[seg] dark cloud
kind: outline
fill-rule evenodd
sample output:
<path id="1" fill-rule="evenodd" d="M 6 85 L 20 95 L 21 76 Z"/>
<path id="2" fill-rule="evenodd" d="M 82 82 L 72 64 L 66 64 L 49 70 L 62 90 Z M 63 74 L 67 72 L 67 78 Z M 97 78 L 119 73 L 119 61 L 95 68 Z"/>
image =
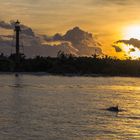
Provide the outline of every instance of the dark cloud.
<path id="1" fill-rule="evenodd" d="M 8 29 L 12 30 L 11 29 L 13 30 L 15 25 L 15 21 L 10 21 L 10 23 L 8 23 L 4 21 L 0 21 L 0 28 Z M 32 36 L 36 36 L 35 35 L 31 28 L 29 28 L 29 27 L 22 24 L 21 23 L 21 28 L 22 32 L 20 33 Z"/>
<path id="2" fill-rule="evenodd" d="M 49 42 L 54 41 L 63 41 L 64 40 L 62 35 L 58 33 L 57 32 L 54 36 L 50 36 L 46 35 L 42 36 L 44 39 L 45 40 Z"/>
<path id="3" fill-rule="evenodd" d="M 108 5 L 112 4 L 125 6 L 126 5 L 134 5 L 140 3 L 140 1 L 138 0 L 96 0 L 94 1 L 98 4 L 104 5 Z"/>
<path id="4" fill-rule="evenodd" d="M 114 50 L 117 52 L 122 52 L 122 50 L 119 46 L 115 45 L 113 45 L 111 46 L 116 49 Z"/>
<path id="5" fill-rule="evenodd" d="M 63 36 L 61 34 L 57 33 L 53 36 L 53 40 L 56 41 L 58 41 L 63 40 Z"/>
<path id="6" fill-rule="evenodd" d="M 135 47 L 140 49 L 140 40 L 133 38 L 132 38 L 128 40 L 119 40 L 115 43 L 119 44 L 117 43 L 123 43 L 127 45 L 131 45 Z"/>
<path id="7" fill-rule="evenodd" d="M 136 50 L 134 48 L 130 48 L 130 52 L 135 52 Z"/>
<path id="8" fill-rule="evenodd" d="M 25 28 L 22 30 L 22 34 L 25 34 L 31 36 L 35 36 L 35 35 L 31 28 Z"/>
<path id="9" fill-rule="evenodd" d="M 71 44 L 72 43 L 67 42 L 63 42 L 57 45 L 49 45 L 47 44 L 41 47 L 43 47 L 42 53 L 41 51 L 42 56 L 46 56 L 47 54 L 47 56 L 56 57 L 58 53 L 59 51 L 60 53 L 60 51 L 65 53 L 66 54 L 71 54 L 75 56 L 79 56 L 77 55 L 78 51 L 78 50 L 74 48 Z"/>
<path id="10" fill-rule="evenodd" d="M 12 29 L 12 25 L 8 23 L 7 23 L 4 21 L 0 21 L 0 27 L 6 29 Z"/>

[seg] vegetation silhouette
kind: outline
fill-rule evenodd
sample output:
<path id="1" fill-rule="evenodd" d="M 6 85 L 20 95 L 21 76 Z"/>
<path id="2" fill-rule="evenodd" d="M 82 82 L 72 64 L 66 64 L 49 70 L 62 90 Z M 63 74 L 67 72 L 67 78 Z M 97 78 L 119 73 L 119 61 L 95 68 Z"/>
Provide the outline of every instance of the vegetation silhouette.
<path id="1" fill-rule="evenodd" d="M 48 57 L 37 56 L 34 58 L 26 58 L 24 54 L 20 54 L 20 60 L 19 71 L 22 72 L 44 72 L 52 74 L 69 75 L 89 75 L 94 76 L 98 75 L 111 76 L 140 76 L 140 60 L 130 60 L 132 59 L 122 60 L 118 59 L 107 56 L 100 56 L 94 55 L 90 57 L 76 57 L 72 55 L 64 54 L 63 52 L 59 52 L 57 57 L 56 58 Z M 17 55 L 13 54 L 10 56 L 4 56 L 2 53 L 0 56 L 0 72 L 15 72 L 16 68 L 16 56 Z"/>

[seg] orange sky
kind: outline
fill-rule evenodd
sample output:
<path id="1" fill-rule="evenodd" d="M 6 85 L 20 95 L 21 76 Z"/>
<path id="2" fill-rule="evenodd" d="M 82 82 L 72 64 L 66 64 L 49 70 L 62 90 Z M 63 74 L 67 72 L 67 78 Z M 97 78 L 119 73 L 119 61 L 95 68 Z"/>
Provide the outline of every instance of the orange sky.
<path id="1" fill-rule="evenodd" d="M 114 41 L 125 38 L 124 33 L 125 28 L 135 24 L 140 26 L 140 1 L 138 0 L 81 0 L 17 0 L 0 0 L 0 19 L 7 21 L 15 19 L 19 19 L 25 24 L 33 28 L 37 33 L 53 34 L 57 32 L 64 33 L 69 29 L 75 26 L 79 26 L 86 31 L 93 33 L 97 38 L 103 45 L 102 50 L 107 54 L 117 56 L 121 54 L 116 54 L 114 50 L 111 46 Z"/>

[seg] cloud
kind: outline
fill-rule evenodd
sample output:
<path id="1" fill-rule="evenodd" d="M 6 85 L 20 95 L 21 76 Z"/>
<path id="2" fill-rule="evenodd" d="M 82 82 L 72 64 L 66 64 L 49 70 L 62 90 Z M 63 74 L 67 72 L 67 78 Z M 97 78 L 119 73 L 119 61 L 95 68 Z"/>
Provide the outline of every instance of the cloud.
<path id="1" fill-rule="evenodd" d="M 135 47 L 140 49 L 140 40 L 133 38 L 132 38 L 128 40 L 120 40 L 116 41 L 117 45 L 119 43 L 123 43 L 127 45 L 131 45 Z"/>
<path id="2" fill-rule="evenodd" d="M 8 23 L 7 23 L 4 21 L 0 21 L 0 27 L 6 29 L 12 29 L 12 25 Z"/>
<path id="3" fill-rule="evenodd" d="M 90 56 L 94 54 L 102 55 L 103 54 L 101 49 L 100 47 L 102 46 L 101 43 L 96 40 L 91 33 L 86 32 L 82 30 L 78 27 L 74 27 L 74 28 L 69 30 L 63 35 L 62 35 L 58 33 L 57 32 L 54 36 L 50 36 L 52 37 L 45 35 L 46 36 L 42 36 L 41 40 L 44 41 L 45 39 L 46 43 L 45 44 L 49 43 L 50 44 L 58 44 L 56 43 L 62 44 L 58 46 L 60 47 L 64 43 L 62 42 L 66 42 L 70 44 L 71 44 L 72 48 L 74 48 L 76 50 L 74 53 L 75 54 L 76 51 L 76 53 L 76 55 L 83 56 Z M 44 45 L 44 42 L 43 43 Z"/>
<path id="4" fill-rule="evenodd" d="M 71 42 L 74 47 L 79 50 L 79 55 L 89 55 L 98 54 L 102 54 L 102 51 L 100 47 L 102 46 L 101 43 L 99 43 L 94 37 L 93 39 L 93 35 L 90 33 L 86 32 L 82 30 L 78 27 L 76 27 L 72 29 L 66 32 L 66 33 L 63 37 L 64 40 L 67 41 Z"/>
<path id="5" fill-rule="evenodd" d="M 22 30 L 22 34 L 25 34 L 31 36 L 35 36 L 35 34 L 31 28 L 24 28 L 24 30 Z"/>
<path id="6" fill-rule="evenodd" d="M 114 50 L 117 52 L 122 52 L 122 50 L 119 46 L 115 45 L 113 45 L 111 46 L 116 49 Z"/>
<path id="7" fill-rule="evenodd" d="M 64 52 L 66 54 L 74 54 L 72 55 L 77 56 L 78 50 L 71 45 L 72 44 L 68 42 L 65 42 L 61 43 L 57 45 L 46 45 L 42 46 L 43 48 L 41 49 L 45 50 L 41 52 L 42 56 L 46 56 L 47 54 L 47 56 L 56 57 L 59 51 Z"/>
<path id="8" fill-rule="evenodd" d="M 134 48 L 130 48 L 130 52 L 135 52 L 136 50 Z"/>
<path id="9" fill-rule="evenodd" d="M 11 20 L 10 23 L 8 23 L 4 21 L 0 21 L 0 28 L 7 29 L 14 30 L 15 22 Z M 21 34 L 27 34 L 25 35 L 35 36 L 35 35 L 31 28 L 29 28 L 29 27 L 22 24 L 21 25 L 21 30 L 22 30 Z"/>
<path id="10" fill-rule="evenodd" d="M 138 0 L 96 0 L 94 1 L 98 4 L 104 5 L 108 5 L 112 4 L 124 6 L 129 5 L 134 5 L 139 3 L 140 1 Z"/>
<path id="11" fill-rule="evenodd" d="M 34 32 L 31 28 L 25 25 L 21 25 L 21 33 L 20 35 L 21 49 L 23 53 L 23 49 L 22 46 L 24 46 L 24 54 L 28 57 L 34 57 L 38 55 L 43 56 L 49 56 L 56 57 L 58 52 L 61 51 L 67 54 L 72 54 L 76 56 L 90 56 L 95 54 L 99 54 L 101 55 L 103 54 L 101 48 L 101 43 L 100 43 L 95 39 L 91 33 L 86 32 L 82 30 L 78 27 L 76 27 L 66 32 L 66 34 L 62 35 L 58 33 L 57 33 L 53 36 L 43 35 L 39 35 Z M 11 53 L 11 49 L 13 53 L 15 50 L 14 45 L 15 47 L 15 38 L 13 41 L 13 36 L 11 35 L 0 35 L 0 53 L 4 53 L 7 55 L 9 55 Z M 0 27 L 4 29 L 14 29 L 14 22 L 12 21 L 9 23 L 7 23 L 3 21 L 0 22 Z"/>

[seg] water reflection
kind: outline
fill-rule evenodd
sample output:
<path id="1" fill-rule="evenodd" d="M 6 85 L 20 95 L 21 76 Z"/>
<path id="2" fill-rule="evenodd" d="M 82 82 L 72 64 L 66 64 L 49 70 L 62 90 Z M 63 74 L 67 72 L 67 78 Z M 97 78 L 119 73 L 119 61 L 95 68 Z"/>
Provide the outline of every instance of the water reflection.
<path id="1" fill-rule="evenodd" d="M 22 86 L 22 76 L 18 76 L 20 77 L 14 77 L 13 79 L 13 83 L 11 87 L 11 101 L 8 102 L 11 102 L 10 109 L 7 113 L 8 113 L 7 115 L 11 117 L 11 127 L 9 127 L 9 133 L 11 134 L 10 137 L 15 139 L 20 137 L 22 140 L 22 136 L 23 138 L 28 135 L 26 134 L 29 130 L 30 126 L 31 118 L 30 119 L 31 111 L 30 103 L 29 99 L 26 98 L 26 96 L 22 96 L 22 95 L 25 91 L 24 87 L 23 89 Z"/>
<path id="2" fill-rule="evenodd" d="M 78 140 L 82 139 L 86 140 L 95 139 L 140 139 L 140 134 L 139 130 L 140 126 L 140 94 L 140 90 L 138 87 L 140 83 L 140 79 L 136 78 L 101 78 L 79 77 L 66 77 L 44 76 L 22 75 L 24 76 L 15 77 L 11 75 L 1 75 L 0 83 L 3 87 L 0 93 L 0 139 L 5 140 L 17 139 L 24 140 L 28 139 L 39 140 L 59 140 L 57 139 L 66 140 Z M 107 111 L 106 108 L 108 107 L 118 105 L 123 111 L 116 113 Z M 131 80 L 131 83 L 128 82 Z"/>

